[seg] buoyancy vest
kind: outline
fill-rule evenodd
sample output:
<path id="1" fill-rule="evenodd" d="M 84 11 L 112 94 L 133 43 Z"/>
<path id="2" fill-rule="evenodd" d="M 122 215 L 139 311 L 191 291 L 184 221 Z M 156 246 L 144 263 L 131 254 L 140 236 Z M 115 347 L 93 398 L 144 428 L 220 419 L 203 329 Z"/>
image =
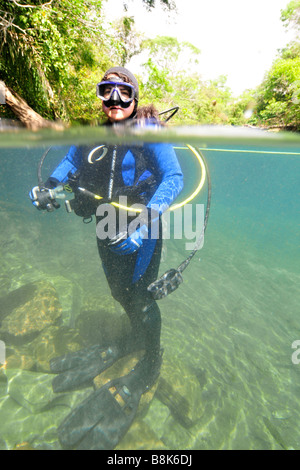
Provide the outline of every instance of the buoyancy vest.
<path id="1" fill-rule="evenodd" d="M 128 205 L 135 203 L 147 204 L 153 195 L 159 184 L 161 179 L 157 171 L 148 157 L 146 146 L 106 145 L 94 145 L 90 146 L 81 146 L 76 148 L 76 153 L 75 158 L 80 160 L 81 164 L 79 170 L 69 179 L 69 183 L 73 190 L 75 195 L 75 199 L 73 204 L 73 208 L 76 214 L 82 217 L 87 218 L 95 214 L 100 201 L 86 195 L 77 189 L 80 187 L 102 197 L 101 203 L 110 202 L 118 202 L 119 196 L 127 196 L 127 201 Z"/>

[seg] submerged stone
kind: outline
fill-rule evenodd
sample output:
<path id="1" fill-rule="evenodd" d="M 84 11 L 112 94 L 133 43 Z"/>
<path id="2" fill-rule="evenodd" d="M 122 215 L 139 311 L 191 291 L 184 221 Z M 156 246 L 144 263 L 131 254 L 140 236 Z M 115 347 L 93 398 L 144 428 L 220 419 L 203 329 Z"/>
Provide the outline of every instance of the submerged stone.
<path id="1" fill-rule="evenodd" d="M 65 327 L 51 326 L 44 330 L 32 341 L 24 345 L 15 345 L 12 353 L 7 357 L 6 368 L 11 369 L 18 369 L 32 370 L 42 372 L 50 372 L 50 360 L 55 357 L 63 355 L 80 349 L 84 346 L 78 333 L 78 330 Z"/>
<path id="2" fill-rule="evenodd" d="M 120 315 L 103 308 L 96 310 L 83 310 L 77 318 L 75 323 L 75 327 L 78 328 L 81 337 L 89 344 L 100 344 L 104 346 L 109 346 L 121 337 L 128 335 L 131 331 L 129 319 L 128 319 L 127 315 Z"/>
<path id="3" fill-rule="evenodd" d="M 0 298 L 0 320 L 4 318 L 8 315 L 15 309 L 27 302 L 31 299 L 35 292 L 37 287 L 35 283 L 31 283 L 20 287 L 20 288 L 14 290 L 5 295 Z"/>
<path id="4" fill-rule="evenodd" d="M 165 450 L 167 449 L 164 443 L 157 437 L 155 433 L 148 424 L 141 419 L 136 419 L 124 437 L 120 441 L 115 450 L 124 450 L 128 451 L 133 450 Z"/>
<path id="5" fill-rule="evenodd" d="M 10 293 L 2 299 L 1 317 L 3 318 L 0 331 L 4 338 L 8 337 L 11 342 L 15 340 L 27 338 L 29 336 L 36 335 L 42 331 L 48 326 L 56 324 L 61 316 L 62 309 L 55 289 L 51 283 L 44 281 L 38 281 L 21 287 Z"/>
<path id="6" fill-rule="evenodd" d="M 204 405 L 201 398 L 199 383 L 196 376 L 184 364 L 177 360 L 175 361 L 171 360 L 166 357 L 163 362 L 161 372 L 158 388 L 156 394 L 156 398 L 169 408 L 171 414 L 175 420 L 182 426 L 187 429 L 193 427 L 203 414 L 204 409 Z"/>
<path id="7" fill-rule="evenodd" d="M 43 331 L 28 347 L 28 353 L 32 352 L 35 363 L 35 370 L 40 371 L 49 372 L 50 368 L 49 361 L 54 358 L 83 348 L 83 344 L 78 332 L 78 330 L 65 327 L 50 326 L 50 327 Z"/>

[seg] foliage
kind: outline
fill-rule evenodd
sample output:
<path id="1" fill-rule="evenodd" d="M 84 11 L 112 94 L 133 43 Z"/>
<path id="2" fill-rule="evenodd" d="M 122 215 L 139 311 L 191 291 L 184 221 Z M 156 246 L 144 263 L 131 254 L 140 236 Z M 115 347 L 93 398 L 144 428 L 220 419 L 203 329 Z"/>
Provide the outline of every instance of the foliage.
<path id="1" fill-rule="evenodd" d="M 253 90 L 246 90 L 241 96 L 236 99 L 232 100 L 228 103 L 227 110 L 228 119 L 230 124 L 239 126 L 248 125 L 253 125 L 256 123 L 255 112 L 257 103 L 255 91 Z"/>
<path id="2" fill-rule="evenodd" d="M 300 56 L 291 58 L 280 58 L 276 60 L 261 86 L 259 88 L 257 94 L 257 123 L 272 126 L 277 126 L 288 127 L 300 130 Z"/>
<path id="3" fill-rule="evenodd" d="M 178 70 L 181 64 L 186 70 L 189 65 L 197 63 L 197 58 L 201 51 L 190 43 L 186 42 L 180 43 L 176 38 L 167 36 L 158 36 L 154 39 L 148 39 L 142 42 L 142 50 L 147 52 L 148 55 L 154 60 L 156 65 L 161 69 L 167 70 L 174 75 Z"/>
<path id="4" fill-rule="evenodd" d="M 101 104 L 95 95 L 95 85 L 101 78 L 105 70 L 112 65 L 124 64 L 139 51 L 141 40 L 137 40 L 137 36 L 133 30 L 134 21 L 129 17 L 124 17 L 121 24 L 115 28 L 115 35 L 110 36 L 105 32 L 101 15 L 102 0 L 31 0 L 27 5 L 26 0 L 0 0 L 0 79 L 22 96 L 34 110 L 49 119 L 61 119 L 65 121 L 96 124 L 101 118 Z M 159 0 L 168 11 L 175 7 L 173 0 Z M 155 0 L 141 0 L 149 10 L 155 7 Z"/>
<path id="5" fill-rule="evenodd" d="M 257 125 L 273 127 L 280 127 L 289 128 L 293 130 L 300 130 L 300 44 L 299 39 L 296 39 L 280 51 L 279 56 L 274 62 L 261 85 L 257 89 L 256 94 L 257 106 L 252 121 Z M 300 0 L 292 0 L 282 12 L 281 19 L 287 25 L 293 27 L 296 31 L 300 29 Z"/>
<path id="6" fill-rule="evenodd" d="M 114 40 L 112 41 L 113 53 L 112 55 L 119 58 L 119 65 L 125 66 L 133 57 L 141 52 L 142 43 L 144 39 L 142 34 L 140 33 L 134 28 L 135 24 L 134 18 L 130 17 L 124 16 L 113 24 Z"/>
<path id="7" fill-rule="evenodd" d="M 177 105 L 181 111 L 172 120 L 172 124 L 216 124 L 274 126 L 282 126 L 300 130 L 300 40 L 296 39 L 282 50 L 258 90 L 249 90 L 237 99 L 233 98 L 224 76 L 205 82 L 200 75 L 193 72 L 201 51 L 191 44 L 166 36 L 159 36 L 154 39 L 146 39 L 136 30 L 133 17 L 125 16 L 113 25 L 112 33 L 105 30 L 102 15 L 102 0 L 31 0 L 29 5 L 23 0 L 0 0 L 0 79 L 22 96 L 34 110 L 49 119 L 61 119 L 67 122 L 96 125 L 101 119 L 101 102 L 95 97 L 95 85 L 101 78 L 105 70 L 111 66 L 119 64 L 130 67 L 130 60 L 135 56 L 146 57 L 140 73 L 140 105 L 153 103 L 161 111 Z M 282 22 L 299 32 L 300 24 L 300 0 L 292 0 L 282 12 Z M 141 0 L 149 11 L 159 3 L 168 11 L 175 10 L 175 2 L 171 0 Z M 124 0 L 124 9 L 131 0 Z"/>
<path id="8" fill-rule="evenodd" d="M 226 84 L 226 77 L 220 77 L 216 81 L 204 82 L 199 75 L 192 72 L 194 64 L 197 63 L 200 50 L 188 42 L 179 42 L 175 37 L 159 36 L 154 39 L 144 41 L 141 48 L 147 52 L 148 59 L 144 64 L 144 79 L 141 85 L 141 98 L 146 104 L 153 102 L 160 112 L 174 106 L 180 106 L 180 111 L 172 121 L 173 124 L 195 124 L 199 123 L 206 124 L 216 123 L 221 124 L 230 122 L 225 112 L 231 93 Z"/>
<path id="9" fill-rule="evenodd" d="M 29 6 L 13 0 L 9 2 L 0 0 L 0 13 L 1 17 L 0 36 L 0 73 L 2 79 L 25 99 L 38 112 L 45 117 L 69 120 L 71 99 L 75 108 L 80 98 L 80 89 L 78 96 L 75 90 L 83 77 L 89 81 L 97 61 L 98 68 L 105 69 L 110 60 L 107 54 L 100 63 L 96 53 L 99 48 L 107 49 L 108 39 L 102 29 L 100 19 L 102 1 L 96 0 L 66 0 L 62 2 L 55 0 L 44 3 L 34 0 Z"/>
<path id="10" fill-rule="evenodd" d="M 176 7 L 175 2 L 172 0 L 159 0 L 159 1 L 163 8 L 170 11 L 170 10 L 174 10 Z M 156 7 L 156 1 L 154 0 L 142 0 L 143 3 L 149 11 Z M 124 6 L 125 11 L 127 10 L 128 6 L 128 0 L 124 0 L 123 4 Z"/>
<path id="11" fill-rule="evenodd" d="M 290 1 L 286 8 L 286 9 L 281 12 L 281 20 L 288 26 L 290 26 L 296 29 L 296 30 L 300 30 L 300 1 L 298 0 L 293 0 L 291 1 Z"/>
<path id="12" fill-rule="evenodd" d="M 292 59 L 300 57 L 300 42 L 298 41 L 292 41 L 291 43 L 281 50 L 281 58 L 284 59 Z"/>

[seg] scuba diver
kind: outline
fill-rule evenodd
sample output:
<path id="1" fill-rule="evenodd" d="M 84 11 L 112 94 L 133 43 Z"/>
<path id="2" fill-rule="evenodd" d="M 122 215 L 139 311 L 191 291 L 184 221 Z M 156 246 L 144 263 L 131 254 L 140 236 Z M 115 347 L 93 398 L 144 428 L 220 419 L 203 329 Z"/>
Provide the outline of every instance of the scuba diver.
<path id="1" fill-rule="evenodd" d="M 105 348 L 99 344 L 50 360 L 51 372 L 57 374 L 53 381 L 53 391 L 62 392 L 93 384 L 93 379 L 119 359 L 134 351 L 143 350 L 144 354 L 129 374 L 111 381 L 95 391 L 66 417 L 57 430 L 62 448 L 83 449 L 114 449 L 133 421 L 142 394 L 151 388 L 159 376 L 162 359 L 162 352 L 160 344 L 161 318 L 159 307 L 147 287 L 157 279 L 162 249 L 162 237 L 161 216 L 173 202 L 183 188 L 183 175 L 172 145 L 164 143 L 137 143 L 114 145 L 100 144 L 73 146 L 42 187 L 38 186 L 32 189 L 30 196 L 33 203 L 38 209 L 51 211 L 58 208 L 55 189 L 62 185 L 69 185 L 76 196 L 71 202 L 74 212 L 88 221 L 92 215 L 96 215 L 98 251 L 112 295 L 123 307 L 130 320 L 131 333 Z M 108 70 L 97 87 L 97 95 L 102 101 L 102 108 L 108 119 L 105 125 L 116 127 L 123 125 L 160 125 L 158 114 L 153 106 L 138 108 L 139 88 L 136 77 L 124 67 L 113 67 Z M 145 208 L 137 226 L 131 231 L 121 223 L 122 208 L 117 202 L 126 196 L 128 206 L 141 203 Z M 113 208 L 116 212 L 116 229 L 113 234 L 105 239 L 99 235 L 98 227 L 105 223 L 105 216 Z M 131 222 L 137 220 L 128 216 Z"/>

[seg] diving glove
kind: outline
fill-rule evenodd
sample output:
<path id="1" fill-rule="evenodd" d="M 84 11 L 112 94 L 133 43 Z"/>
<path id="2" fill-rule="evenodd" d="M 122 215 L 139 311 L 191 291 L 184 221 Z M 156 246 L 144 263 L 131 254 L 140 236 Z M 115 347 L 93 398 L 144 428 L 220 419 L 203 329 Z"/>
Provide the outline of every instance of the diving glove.
<path id="1" fill-rule="evenodd" d="M 139 228 L 129 236 L 126 238 L 128 232 L 122 232 L 118 234 L 113 238 L 111 240 L 108 245 L 110 250 L 115 253 L 121 255 L 133 254 L 142 246 L 144 238 L 148 238 L 148 229 L 147 225 L 143 225 L 143 226 Z"/>
<path id="2" fill-rule="evenodd" d="M 108 244 L 109 249 L 113 252 L 117 254 L 122 255 L 133 254 L 142 247 L 144 239 L 151 239 L 149 238 L 157 239 L 159 232 L 159 227 L 160 213 L 155 209 L 157 208 L 147 207 L 145 211 L 139 215 L 139 222 L 140 226 L 134 231 L 130 233 L 130 223 L 127 230 L 119 232 L 116 236 L 112 238 Z M 136 227 L 132 227 L 133 230 Z"/>
<path id="3" fill-rule="evenodd" d="M 49 213 L 60 207 L 60 204 L 56 201 L 57 193 L 61 191 L 58 188 L 54 190 L 53 189 L 43 188 L 41 190 L 39 186 L 36 186 L 30 191 L 29 196 L 32 201 L 32 204 L 39 210 L 47 210 Z"/>

